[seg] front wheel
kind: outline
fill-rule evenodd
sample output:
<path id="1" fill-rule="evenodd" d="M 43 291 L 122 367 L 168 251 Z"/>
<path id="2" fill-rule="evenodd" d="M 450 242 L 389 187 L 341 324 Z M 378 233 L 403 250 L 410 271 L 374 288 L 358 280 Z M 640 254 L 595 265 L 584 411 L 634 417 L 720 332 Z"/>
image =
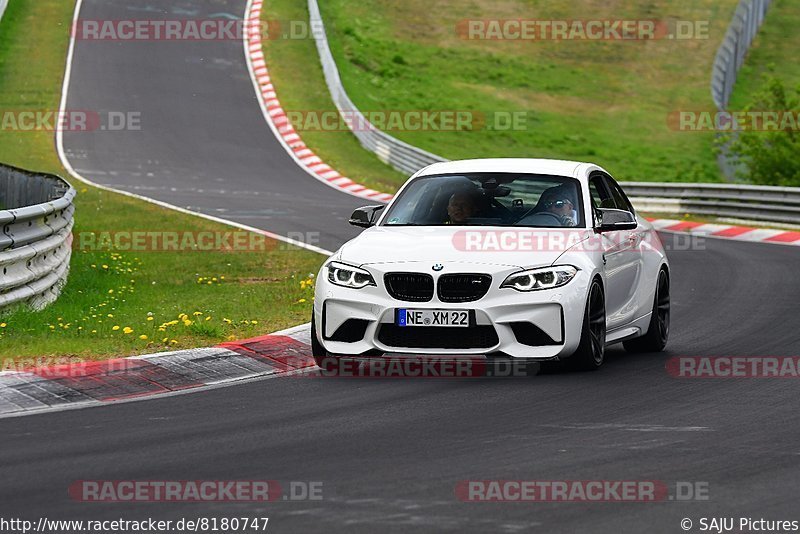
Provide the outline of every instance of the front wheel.
<path id="1" fill-rule="evenodd" d="M 603 363 L 604 359 L 606 331 L 606 317 L 604 291 L 599 281 L 595 279 L 592 283 L 587 299 L 581 336 L 580 343 L 575 353 L 566 361 L 569 369 L 586 371 L 598 369 Z"/>
<path id="2" fill-rule="evenodd" d="M 670 325 L 670 280 L 666 270 L 662 269 L 659 273 L 654 300 L 651 318 L 647 332 L 644 336 L 627 341 L 622 344 L 627 351 L 636 353 L 649 352 L 660 352 L 664 350 L 668 340 Z"/>

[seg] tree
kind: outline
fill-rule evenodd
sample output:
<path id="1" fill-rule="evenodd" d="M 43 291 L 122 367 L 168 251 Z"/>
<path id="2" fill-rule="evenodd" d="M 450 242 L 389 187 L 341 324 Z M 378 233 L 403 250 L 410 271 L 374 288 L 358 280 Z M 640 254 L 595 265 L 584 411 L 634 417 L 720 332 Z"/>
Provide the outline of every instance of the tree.
<path id="1" fill-rule="evenodd" d="M 800 86 L 789 93 L 779 79 L 769 76 L 760 92 L 756 94 L 753 101 L 743 111 L 752 112 L 739 131 L 725 136 L 720 140 L 727 145 L 727 154 L 738 166 L 737 174 L 751 183 L 766 185 L 800 186 Z M 777 125 L 765 121 L 775 117 L 775 111 L 778 117 Z"/>

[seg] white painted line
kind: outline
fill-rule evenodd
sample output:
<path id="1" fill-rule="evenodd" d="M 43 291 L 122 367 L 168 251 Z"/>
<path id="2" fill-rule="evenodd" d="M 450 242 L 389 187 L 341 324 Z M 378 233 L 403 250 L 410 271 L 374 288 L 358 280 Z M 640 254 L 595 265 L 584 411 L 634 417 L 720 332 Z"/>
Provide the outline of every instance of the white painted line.
<path id="1" fill-rule="evenodd" d="M 183 395 L 192 394 L 248 383 L 272 379 L 306 374 L 315 371 L 315 366 L 286 372 L 254 375 L 250 378 L 239 378 L 222 381 L 212 385 L 204 385 L 186 389 L 127 399 L 116 400 L 112 402 L 104 402 L 93 400 L 35 409 L 4 414 L 0 414 L 0 419 L 16 418 L 21 417 L 46 413 L 58 412 L 89 408 L 107 407 L 134 402 L 150 401 Z"/>
<path id="2" fill-rule="evenodd" d="M 785 233 L 786 232 L 782 230 L 760 229 L 754 229 L 754 230 L 741 234 L 735 237 L 736 240 L 747 241 L 763 241 L 770 238 L 780 234 Z"/>
<path id="3" fill-rule="evenodd" d="M 732 227 L 729 225 L 716 224 L 708 223 L 691 229 L 688 231 L 692 234 L 701 235 L 705 235 L 729 229 Z"/>
<path id="4" fill-rule="evenodd" d="M 651 223 L 656 230 L 660 230 L 666 227 L 672 226 L 680 223 L 680 220 L 662 219 L 651 221 Z"/>

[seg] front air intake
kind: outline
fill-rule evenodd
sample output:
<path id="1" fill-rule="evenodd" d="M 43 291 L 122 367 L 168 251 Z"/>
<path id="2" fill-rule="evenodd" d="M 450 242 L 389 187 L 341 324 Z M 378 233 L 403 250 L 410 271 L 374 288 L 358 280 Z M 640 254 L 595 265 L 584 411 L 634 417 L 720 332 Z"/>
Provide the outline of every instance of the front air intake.
<path id="1" fill-rule="evenodd" d="M 489 290 L 493 278 L 487 274 L 446 274 L 439 277 L 437 284 L 437 294 L 440 301 L 450 303 L 469 302 L 476 301 L 484 297 Z"/>
<path id="2" fill-rule="evenodd" d="M 432 299 L 434 291 L 434 285 L 433 278 L 430 274 L 416 273 L 388 273 L 384 276 L 384 280 L 388 293 L 394 298 L 401 301 L 418 302 L 426 302 Z"/>

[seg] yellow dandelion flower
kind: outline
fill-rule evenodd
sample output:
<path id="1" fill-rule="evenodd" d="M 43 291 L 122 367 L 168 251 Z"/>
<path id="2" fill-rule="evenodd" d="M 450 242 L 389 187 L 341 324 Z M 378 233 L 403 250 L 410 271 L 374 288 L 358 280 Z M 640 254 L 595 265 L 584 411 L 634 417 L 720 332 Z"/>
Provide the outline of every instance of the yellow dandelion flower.
<path id="1" fill-rule="evenodd" d="M 120 326 L 118 325 L 114 325 L 112 328 L 113 331 L 116 331 L 120 329 Z"/>
<path id="2" fill-rule="evenodd" d="M 147 340 L 148 338 L 148 336 L 146 335 L 140 335 L 139 338 L 141 340 Z"/>
<path id="3" fill-rule="evenodd" d="M 148 321 L 152 321 L 155 319 L 152 316 L 151 317 L 147 317 L 146 321 L 147 320 Z"/>
<path id="4" fill-rule="evenodd" d="M 133 333 L 133 329 L 129 327 L 126 327 L 122 329 L 124 334 L 129 334 Z"/>

